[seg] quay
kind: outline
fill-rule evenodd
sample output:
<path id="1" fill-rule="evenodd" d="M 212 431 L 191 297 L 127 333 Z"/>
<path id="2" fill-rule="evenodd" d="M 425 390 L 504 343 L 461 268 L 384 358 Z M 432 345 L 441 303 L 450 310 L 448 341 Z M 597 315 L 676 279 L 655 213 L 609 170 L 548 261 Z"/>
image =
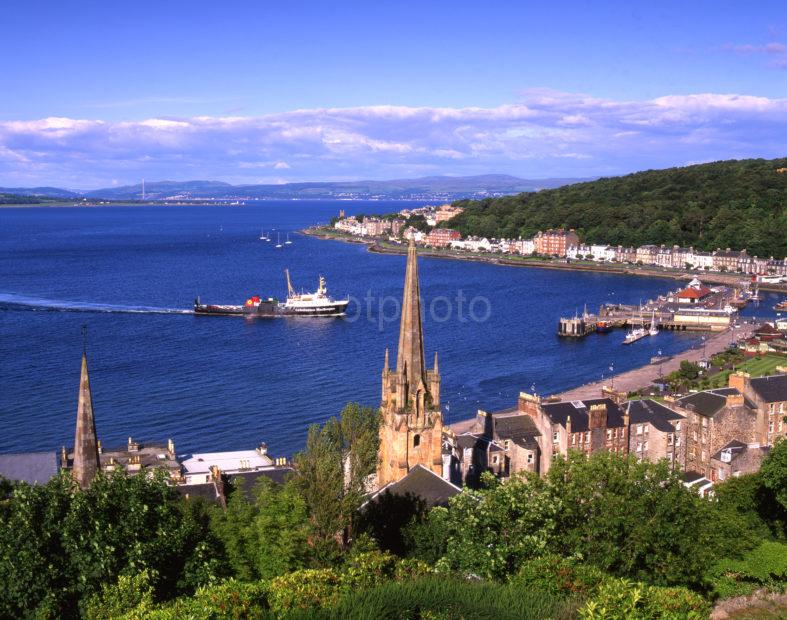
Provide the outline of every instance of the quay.
<path id="1" fill-rule="evenodd" d="M 743 285 L 739 288 L 723 286 L 708 288 L 695 278 L 682 290 L 670 292 L 643 305 L 603 304 L 596 314 L 588 313 L 587 307 L 581 315 L 576 314 L 572 317 L 560 317 L 557 334 L 561 337 L 581 338 L 597 331 L 608 331 L 613 328 L 649 328 L 652 321 L 657 329 L 664 330 L 716 332 L 728 330 L 737 320 L 738 310 L 757 298 Z"/>

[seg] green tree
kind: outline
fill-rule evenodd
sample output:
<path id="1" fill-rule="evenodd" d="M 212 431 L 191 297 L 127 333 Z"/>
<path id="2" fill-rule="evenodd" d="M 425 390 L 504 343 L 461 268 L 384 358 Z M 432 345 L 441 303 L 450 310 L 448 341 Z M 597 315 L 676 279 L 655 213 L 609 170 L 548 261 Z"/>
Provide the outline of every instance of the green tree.
<path id="1" fill-rule="evenodd" d="M 214 508 L 212 526 L 217 536 L 223 542 L 231 568 L 236 577 L 244 581 L 267 579 L 308 566 L 310 554 L 308 539 L 310 531 L 306 504 L 293 480 L 288 480 L 281 486 L 263 476 L 253 490 L 251 501 L 241 488 L 234 491 L 230 497 L 226 511 L 219 508 Z"/>
<path id="2" fill-rule="evenodd" d="M 777 502 L 787 511 L 787 440 L 782 439 L 775 444 L 771 449 L 768 455 L 763 462 L 761 469 L 762 480 L 765 487 L 770 490 Z"/>
<path id="3" fill-rule="evenodd" d="M 295 456 L 295 463 L 299 474 L 296 481 L 308 508 L 316 546 L 330 555 L 332 551 L 337 534 L 341 534 L 342 548 L 346 547 L 351 539 L 353 519 L 366 494 L 369 476 L 376 470 L 379 441 L 379 411 L 350 402 L 343 410 L 340 418 L 331 418 L 322 427 L 314 425 L 309 428 L 305 450 Z"/>
<path id="4" fill-rule="evenodd" d="M 489 474 L 483 474 L 482 481 L 486 487 L 479 490 L 466 489 L 451 499 L 446 521 L 447 541 L 445 554 L 439 563 L 445 568 L 467 574 L 473 574 L 486 578 L 504 579 L 516 573 L 522 562 L 542 554 L 556 529 L 556 516 L 559 511 L 559 500 L 545 492 L 542 482 L 535 476 L 522 476 L 501 484 Z"/>
<path id="5" fill-rule="evenodd" d="M 100 473 L 88 489 L 80 491 L 67 474 L 62 474 L 43 486 L 18 485 L 0 513 L 0 581 L 5 585 L 0 591 L 0 616 L 23 616 L 31 614 L 68 617 L 76 615 L 80 605 L 107 583 L 115 583 L 120 575 L 134 575 L 148 569 L 157 597 L 166 598 L 191 591 L 221 574 L 221 554 L 216 540 L 211 536 L 206 511 L 200 502 L 182 501 L 168 483 L 164 472 L 156 472 L 151 476 L 127 476 L 122 470 L 108 474 Z"/>
<path id="6" fill-rule="evenodd" d="M 551 549 L 562 555 L 579 555 L 606 572 L 662 585 L 683 584 L 698 585 L 712 561 L 711 548 L 713 526 L 709 504 L 684 487 L 677 473 L 671 471 L 665 460 L 657 464 L 638 462 L 634 458 L 603 452 L 589 456 L 572 451 L 567 459 L 559 457 L 552 463 L 546 482 L 549 493 L 560 508 L 556 516 L 557 528 L 550 540 Z"/>

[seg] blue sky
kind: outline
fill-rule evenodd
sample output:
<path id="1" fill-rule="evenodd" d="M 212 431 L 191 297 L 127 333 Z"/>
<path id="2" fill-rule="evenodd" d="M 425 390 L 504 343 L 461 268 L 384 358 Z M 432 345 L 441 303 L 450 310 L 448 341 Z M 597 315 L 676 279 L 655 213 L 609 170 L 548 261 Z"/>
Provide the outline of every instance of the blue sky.
<path id="1" fill-rule="evenodd" d="M 0 44 L 0 184 L 13 187 L 46 184 L 85 188 L 151 179 L 208 178 L 239 182 L 405 177 L 432 174 L 510 173 L 529 178 L 607 174 L 734 157 L 787 155 L 787 20 L 783 2 L 552 2 L 276 2 L 268 1 L 50 2 L 12 0 L 3 4 Z"/>

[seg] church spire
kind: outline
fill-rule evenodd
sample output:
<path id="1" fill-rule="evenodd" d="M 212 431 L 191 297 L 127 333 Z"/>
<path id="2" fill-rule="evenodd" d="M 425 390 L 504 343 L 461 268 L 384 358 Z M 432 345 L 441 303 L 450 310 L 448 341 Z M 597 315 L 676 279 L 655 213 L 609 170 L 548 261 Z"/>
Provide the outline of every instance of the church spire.
<path id="1" fill-rule="evenodd" d="M 424 348 L 421 316 L 420 293 L 416 247 L 413 239 L 411 239 L 408 249 L 401 318 L 400 331 L 397 358 L 397 372 L 406 368 L 408 383 L 415 388 L 425 377 Z"/>
<path id="2" fill-rule="evenodd" d="M 83 488 L 88 487 L 100 468 L 98 446 L 93 409 L 86 354 L 83 349 L 78 405 L 76 429 L 73 458 L 72 477 Z"/>

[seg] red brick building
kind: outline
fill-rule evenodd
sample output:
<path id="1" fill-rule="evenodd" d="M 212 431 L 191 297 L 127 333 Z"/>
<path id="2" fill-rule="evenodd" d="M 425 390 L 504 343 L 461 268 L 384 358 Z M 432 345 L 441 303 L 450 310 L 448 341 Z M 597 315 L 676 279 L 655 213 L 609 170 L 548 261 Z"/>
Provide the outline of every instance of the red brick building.
<path id="1" fill-rule="evenodd" d="M 452 241 L 457 241 L 461 239 L 461 234 L 457 231 L 452 229 L 436 228 L 429 232 L 426 238 L 426 244 L 435 247 L 449 247 Z"/>
<path id="2" fill-rule="evenodd" d="M 579 237 L 573 229 L 567 231 L 564 229 L 550 229 L 545 232 L 539 231 L 534 238 L 535 253 L 553 256 L 565 257 L 569 246 L 575 246 L 579 244 Z"/>

